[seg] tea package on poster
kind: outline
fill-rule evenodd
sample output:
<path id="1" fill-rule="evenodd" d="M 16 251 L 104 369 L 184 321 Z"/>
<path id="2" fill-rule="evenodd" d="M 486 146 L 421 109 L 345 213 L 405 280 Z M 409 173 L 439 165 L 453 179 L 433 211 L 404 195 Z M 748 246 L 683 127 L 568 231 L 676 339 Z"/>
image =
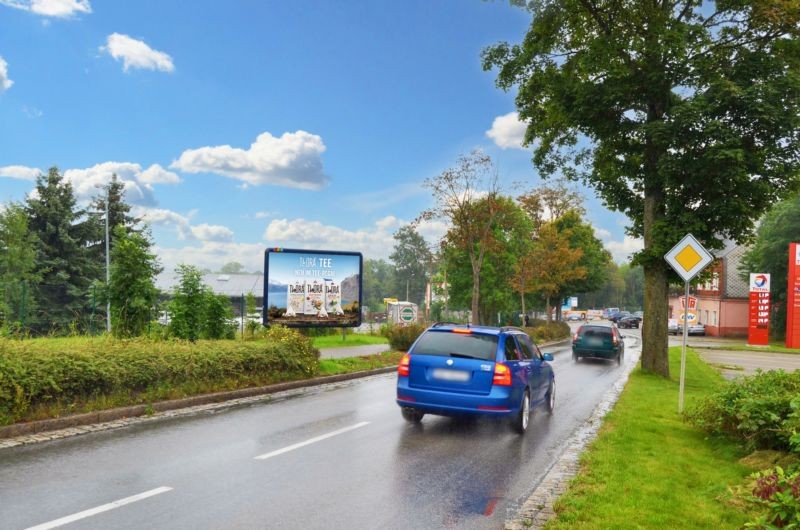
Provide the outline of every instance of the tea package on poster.
<path id="1" fill-rule="evenodd" d="M 325 304 L 327 311 L 335 314 L 336 315 L 344 315 L 343 311 L 341 307 L 341 284 L 332 280 L 325 280 L 325 298 L 326 302 Z"/>
<path id="2" fill-rule="evenodd" d="M 285 316 L 290 317 L 295 317 L 299 314 L 304 313 L 305 295 L 305 281 L 296 281 L 291 283 L 287 287 L 287 307 Z"/>
<path id="3" fill-rule="evenodd" d="M 324 282 L 317 280 L 305 283 L 305 297 L 304 314 L 308 315 L 323 316 L 321 313 L 324 309 L 325 298 L 324 291 Z"/>

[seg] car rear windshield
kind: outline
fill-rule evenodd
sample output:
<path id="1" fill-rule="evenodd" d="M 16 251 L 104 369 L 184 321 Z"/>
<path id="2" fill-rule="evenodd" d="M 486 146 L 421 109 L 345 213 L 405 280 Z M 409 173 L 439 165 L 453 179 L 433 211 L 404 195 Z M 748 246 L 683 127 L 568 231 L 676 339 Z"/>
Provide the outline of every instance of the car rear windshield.
<path id="1" fill-rule="evenodd" d="M 594 337 L 607 337 L 612 335 L 612 331 L 611 328 L 605 327 L 590 327 L 584 326 L 579 332 L 581 336 Z"/>
<path id="2" fill-rule="evenodd" d="M 494 361 L 498 342 L 498 336 L 470 333 L 457 333 L 446 331 L 429 331 L 424 334 L 415 345 L 412 354 L 471 358 Z"/>

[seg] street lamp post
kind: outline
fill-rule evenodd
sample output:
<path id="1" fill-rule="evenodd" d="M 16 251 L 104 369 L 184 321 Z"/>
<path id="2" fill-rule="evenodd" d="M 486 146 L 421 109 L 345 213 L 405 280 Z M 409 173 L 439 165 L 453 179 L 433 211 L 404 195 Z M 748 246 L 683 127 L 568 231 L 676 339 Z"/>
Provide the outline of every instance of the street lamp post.
<path id="1" fill-rule="evenodd" d="M 110 186 L 106 188 L 105 215 L 105 247 L 106 269 L 106 283 L 107 293 L 110 283 L 110 258 L 109 249 L 110 245 L 109 238 L 109 208 Z M 106 311 L 107 321 L 106 326 L 108 334 L 111 332 L 111 311 L 110 296 L 107 295 L 107 306 Z"/>
<path id="2" fill-rule="evenodd" d="M 106 290 L 107 296 L 106 319 L 106 329 L 109 334 L 111 331 L 111 310 L 110 297 L 108 292 L 108 288 L 110 283 L 110 256 L 109 249 L 110 245 L 109 238 L 109 209 L 110 185 L 104 186 L 101 184 L 97 184 L 93 187 L 100 189 L 105 188 L 106 193 L 105 202 L 105 249 L 106 271 Z"/>

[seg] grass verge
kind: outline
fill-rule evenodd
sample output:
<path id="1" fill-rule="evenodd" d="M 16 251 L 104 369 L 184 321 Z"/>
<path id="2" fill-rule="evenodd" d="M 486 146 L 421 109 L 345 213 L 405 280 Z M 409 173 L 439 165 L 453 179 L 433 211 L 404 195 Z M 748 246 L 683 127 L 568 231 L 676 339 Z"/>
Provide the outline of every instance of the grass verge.
<path id="1" fill-rule="evenodd" d="M 397 365 L 405 352 L 391 351 L 375 355 L 335 359 L 328 359 L 320 360 L 319 365 L 319 369 L 320 375 L 334 375 L 374 369 Z"/>
<path id="2" fill-rule="evenodd" d="M 388 339 L 384 337 L 379 336 L 356 334 L 347 334 L 343 340 L 341 335 L 332 335 L 313 337 L 313 346 L 319 349 L 325 348 L 349 347 L 378 344 L 388 344 Z"/>
<path id="3" fill-rule="evenodd" d="M 759 347 L 749 346 L 744 343 L 740 345 L 728 345 L 709 348 L 703 346 L 704 349 L 715 349 L 731 351 L 742 351 L 765 352 L 777 353 L 800 354 L 800 349 L 787 348 L 777 343 L 770 344 L 769 346 Z"/>
<path id="4" fill-rule="evenodd" d="M 732 441 L 709 437 L 684 421 L 677 411 L 680 348 L 670 348 L 670 380 L 635 370 L 614 410 L 608 414 L 597 438 L 581 459 L 581 471 L 555 506 L 557 516 L 547 524 L 547 529 L 604 528 L 739 528 L 752 517 L 728 487 L 741 483 L 754 469 L 738 461 L 746 453 Z M 714 369 L 703 362 L 690 348 L 687 353 L 685 396 L 686 406 L 712 391 L 723 381 Z"/>

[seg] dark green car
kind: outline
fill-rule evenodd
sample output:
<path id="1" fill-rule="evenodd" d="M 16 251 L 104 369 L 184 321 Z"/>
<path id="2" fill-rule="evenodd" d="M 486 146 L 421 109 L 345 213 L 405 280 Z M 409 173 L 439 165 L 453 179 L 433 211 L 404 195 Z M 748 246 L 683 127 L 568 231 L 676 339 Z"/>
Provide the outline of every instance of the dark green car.
<path id="1" fill-rule="evenodd" d="M 574 362 L 578 362 L 583 358 L 594 358 L 614 360 L 620 364 L 624 356 L 624 342 L 618 329 L 613 324 L 587 324 L 580 327 L 573 337 L 572 348 L 572 354 Z"/>

